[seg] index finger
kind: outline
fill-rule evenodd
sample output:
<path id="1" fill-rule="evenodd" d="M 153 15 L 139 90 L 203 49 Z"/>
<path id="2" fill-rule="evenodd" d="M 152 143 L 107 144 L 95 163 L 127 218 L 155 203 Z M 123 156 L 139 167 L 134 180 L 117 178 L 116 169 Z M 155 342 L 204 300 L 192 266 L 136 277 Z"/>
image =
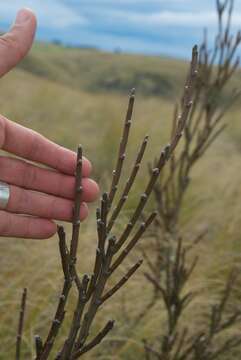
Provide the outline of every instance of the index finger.
<path id="1" fill-rule="evenodd" d="M 44 164 L 61 172 L 71 175 L 73 175 L 75 171 L 77 158 L 76 153 L 57 144 L 49 140 L 35 131 L 24 127 L 9 120 L 2 116 L 0 116 L 0 148 L 8 152 L 32 161 Z M 89 177 L 91 170 L 91 163 L 85 158 L 83 158 L 83 177 Z"/>

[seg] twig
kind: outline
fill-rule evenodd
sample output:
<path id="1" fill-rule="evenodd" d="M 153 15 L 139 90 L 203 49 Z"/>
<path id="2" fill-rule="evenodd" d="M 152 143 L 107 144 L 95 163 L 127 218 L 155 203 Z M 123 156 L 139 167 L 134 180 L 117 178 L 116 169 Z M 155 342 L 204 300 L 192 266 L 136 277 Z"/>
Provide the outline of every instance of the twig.
<path id="1" fill-rule="evenodd" d="M 43 344 L 42 340 L 40 336 L 36 335 L 35 338 L 35 343 L 36 355 L 39 356 L 40 356 L 41 353 L 43 348 Z"/>
<path id="2" fill-rule="evenodd" d="M 88 352 L 100 343 L 108 334 L 113 328 L 114 326 L 114 321 L 109 321 L 101 332 L 89 343 L 80 350 L 75 353 L 73 357 L 73 359 L 77 359 L 78 358 L 87 352 Z"/>
<path id="3" fill-rule="evenodd" d="M 79 231 L 80 221 L 79 223 L 80 215 L 80 209 L 82 186 L 81 188 L 82 172 L 82 149 L 79 145 L 77 154 L 76 175 L 75 194 L 76 194 L 75 198 L 73 216 L 72 232 L 71 249 L 71 255 L 69 252 L 66 242 L 66 235 L 63 227 L 61 226 L 58 227 L 59 244 L 59 249 L 61 257 L 62 267 L 64 275 L 64 283 L 55 314 L 54 319 L 49 330 L 47 337 L 42 347 L 42 351 L 36 354 L 36 360 L 46 360 L 51 352 L 60 328 L 64 319 L 65 313 L 65 308 L 70 290 L 71 289 L 73 280 L 78 284 L 78 279 L 76 276 L 75 268 L 76 256 L 78 245 Z"/>
<path id="4" fill-rule="evenodd" d="M 132 267 L 122 279 L 111 289 L 105 294 L 103 296 L 101 299 L 101 303 L 103 304 L 106 300 L 113 296 L 132 276 L 139 268 L 142 265 L 143 261 L 144 260 L 140 260 L 133 266 Z"/>
<path id="5" fill-rule="evenodd" d="M 75 180 L 76 178 L 75 187 L 75 198 L 73 216 L 73 227 L 71 243 L 70 250 L 70 262 L 71 266 L 75 264 L 76 262 L 76 255 L 78 247 L 79 234 L 80 222 L 80 208 L 81 204 L 82 186 L 81 182 L 82 180 L 82 147 L 79 145 L 77 153 L 77 158 L 76 175 Z"/>
<path id="6" fill-rule="evenodd" d="M 110 191 L 109 196 L 109 211 L 113 202 L 118 185 L 121 175 L 123 165 L 126 155 L 125 153 L 127 144 L 128 143 L 129 133 L 131 125 L 132 120 L 133 110 L 135 99 L 135 89 L 132 89 L 129 99 L 129 103 L 126 116 L 123 132 L 120 144 L 118 157 L 117 159 L 117 163 L 114 171 L 113 172 L 113 177 Z"/>
<path id="7" fill-rule="evenodd" d="M 107 230 L 108 234 L 111 230 L 123 206 L 128 198 L 129 193 L 133 185 L 138 172 L 146 149 L 146 147 L 148 140 L 148 136 L 146 136 L 143 141 L 139 151 L 134 165 L 130 176 L 126 183 L 125 187 L 123 191 L 119 201 L 114 210 L 109 221 Z"/>
<path id="8" fill-rule="evenodd" d="M 26 287 L 23 291 L 22 295 L 20 311 L 19 316 L 18 330 L 16 342 L 16 360 L 20 360 L 21 352 L 22 339 L 22 335 L 23 331 L 25 314 L 26 308 L 27 291 Z"/>

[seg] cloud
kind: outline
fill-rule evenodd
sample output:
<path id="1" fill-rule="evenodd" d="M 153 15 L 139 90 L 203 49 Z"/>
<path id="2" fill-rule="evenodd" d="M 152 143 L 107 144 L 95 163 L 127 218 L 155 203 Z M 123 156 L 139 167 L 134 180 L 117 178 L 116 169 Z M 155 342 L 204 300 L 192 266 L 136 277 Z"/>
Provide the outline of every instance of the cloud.
<path id="1" fill-rule="evenodd" d="M 1 3 L 0 12 L 1 18 L 5 21 L 12 21 L 16 13 L 20 8 L 25 7 L 29 7 L 37 14 L 39 25 L 43 27 L 53 28 L 58 29 L 70 27 L 76 25 L 82 26 L 88 23 L 87 19 L 83 15 L 76 13 L 74 9 L 56 0 L 12 0 Z"/>
<path id="2" fill-rule="evenodd" d="M 163 26 L 188 27 L 186 28 L 195 27 L 199 27 L 216 26 L 217 22 L 217 15 L 216 11 L 201 11 L 197 12 L 193 11 L 168 11 L 150 12 L 146 13 L 142 12 L 138 12 L 126 11 L 115 9 L 101 8 L 103 9 L 92 9 L 90 14 L 97 19 L 98 15 L 100 19 L 107 19 L 107 22 L 113 22 L 117 21 L 131 25 L 140 26 L 141 28 L 145 27 L 156 26 L 162 27 Z M 233 13 L 232 24 L 235 26 L 241 26 L 241 11 Z"/>
<path id="3" fill-rule="evenodd" d="M 189 51 L 193 43 L 197 43 L 201 40 L 204 26 L 208 28 L 211 36 L 214 35 L 217 23 L 217 16 L 215 10 L 215 0 L 204 0 L 200 1 L 188 0 L 5 0 L 1 3 L 0 14 L 6 25 L 12 21 L 17 10 L 24 6 L 30 7 L 37 13 L 39 28 L 37 35 L 38 39 L 45 40 L 59 39 L 66 43 L 96 46 L 106 50 L 112 50 L 117 47 L 121 47 L 125 51 L 133 51 L 157 54 L 161 53 L 184 56 L 185 52 L 189 57 Z M 235 27 L 241 27 L 241 0 L 236 0 L 233 21 Z"/>
<path id="4" fill-rule="evenodd" d="M 66 4 L 80 9 L 86 6 L 89 8 L 99 7 L 101 9 L 107 9 L 111 10 L 116 9 L 121 9 L 123 10 L 132 8 L 135 12 L 140 10 L 140 8 L 145 8 L 147 12 L 152 12 L 154 9 L 158 11 L 164 10 L 183 11 L 195 12 L 198 11 L 207 11 L 214 10 L 216 1 L 214 0 L 204 0 L 200 1 L 188 0 L 80 0 L 82 1 L 74 0 L 62 0 Z M 241 0 L 235 0 L 235 9 L 241 11 Z"/>

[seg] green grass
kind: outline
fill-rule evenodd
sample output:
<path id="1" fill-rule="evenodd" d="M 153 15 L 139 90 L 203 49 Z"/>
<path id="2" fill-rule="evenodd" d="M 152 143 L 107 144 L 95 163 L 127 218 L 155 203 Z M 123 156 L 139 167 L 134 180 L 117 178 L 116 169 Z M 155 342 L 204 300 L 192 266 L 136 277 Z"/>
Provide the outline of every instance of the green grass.
<path id="1" fill-rule="evenodd" d="M 170 129 L 174 102 L 180 92 L 188 63 L 163 58 L 132 55 L 103 53 L 93 50 L 68 49 L 51 45 L 37 44 L 28 58 L 14 71 L 1 80 L 0 110 L 3 115 L 17 122 L 40 132 L 52 140 L 74 150 L 79 142 L 83 144 L 86 156 L 90 158 L 94 166 L 94 176 L 101 181 L 103 191 L 105 190 L 115 157 L 115 152 L 126 107 L 128 91 L 134 85 L 137 89 L 137 99 L 134 117 L 134 125 L 125 172 L 126 175 L 138 145 L 147 132 L 150 136 L 150 142 L 141 175 L 124 214 L 128 214 L 137 199 L 138 191 L 146 180 L 146 163 L 156 155 L 168 137 Z M 229 126 L 194 170 L 190 190 L 185 200 L 182 222 L 184 231 L 194 232 L 207 226 L 210 233 L 200 249 L 201 261 L 190 286 L 203 291 L 184 321 L 194 327 L 199 321 L 196 311 L 197 305 L 203 311 L 214 298 L 216 285 L 222 283 L 229 268 L 235 264 L 240 267 L 240 259 L 241 237 L 240 232 L 241 212 L 240 206 L 241 190 L 240 186 L 241 178 L 241 108 L 239 102 L 227 115 L 225 120 Z M 37 333 L 43 336 L 51 319 L 61 280 L 60 264 L 57 247 L 57 237 L 50 240 L 40 242 L 1 238 L 0 243 L 1 258 L 0 267 L 0 344 L 0 359 L 13 359 L 18 311 L 21 289 L 26 286 L 29 290 L 29 296 L 24 343 L 25 359 L 29 359 L 33 351 L 33 336 Z M 144 287 L 141 272 L 138 273 L 121 293 L 106 306 L 98 318 L 97 327 L 105 323 L 110 317 L 118 320 L 114 331 L 100 348 L 86 357 L 88 359 L 144 359 L 141 344 L 143 338 L 152 338 L 163 323 L 163 313 L 156 307 L 144 322 L 134 331 L 128 330 L 128 320 L 141 308 L 148 297 L 148 286 Z M 96 238 L 93 228 L 94 215 L 92 210 L 90 218 L 83 226 L 79 254 L 81 272 L 90 271 Z M 115 356 L 110 355 L 111 346 L 117 343 L 125 346 L 119 346 Z M 236 86 L 241 85 L 240 73 L 232 83 Z M 238 358 L 231 355 L 227 359 Z"/>
<path id="2" fill-rule="evenodd" d="M 156 95 L 168 97 L 175 95 L 182 85 L 185 74 L 184 70 L 186 66 L 185 62 L 155 57 L 150 57 L 122 54 L 115 54 L 100 52 L 96 50 L 85 50 L 66 48 L 58 46 L 42 44 L 37 44 L 34 49 L 33 53 L 23 61 L 20 67 L 26 69 L 34 74 L 63 84 L 75 89 L 96 92 L 100 92 L 107 91 L 111 93 L 119 93 L 126 94 L 132 87 L 136 87 L 139 92 L 145 95 Z"/>

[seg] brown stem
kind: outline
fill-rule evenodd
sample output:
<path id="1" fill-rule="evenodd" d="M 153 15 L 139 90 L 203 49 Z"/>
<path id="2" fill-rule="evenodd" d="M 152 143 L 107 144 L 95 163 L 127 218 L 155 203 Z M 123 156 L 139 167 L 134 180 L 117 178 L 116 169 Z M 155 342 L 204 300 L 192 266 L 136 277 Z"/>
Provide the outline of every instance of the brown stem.
<path id="1" fill-rule="evenodd" d="M 23 291 L 21 302 L 19 317 L 18 330 L 16 342 L 16 360 L 20 360 L 21 352 L 22 339 L 22 335 L 23 331 L 25 314 L 26 306 L 27 293 L 27 289 L 25 288 Z"/>
<path id="2" fill-rule="evenodd" d="M 130 94 L 128 107 L 125 122 L 122 136 L 119 149 L 119 152 L 115 169 L 113 172 L 113 177 L 111 187 L 109 194 L 109 211 L 110 209 L 115 196 L 120 178 L 121 177 L 122 169 L 126 154 L 125 154 L 128 141 L 132 118 L 135 99 L 135 89 L 133 89 Z"/>

